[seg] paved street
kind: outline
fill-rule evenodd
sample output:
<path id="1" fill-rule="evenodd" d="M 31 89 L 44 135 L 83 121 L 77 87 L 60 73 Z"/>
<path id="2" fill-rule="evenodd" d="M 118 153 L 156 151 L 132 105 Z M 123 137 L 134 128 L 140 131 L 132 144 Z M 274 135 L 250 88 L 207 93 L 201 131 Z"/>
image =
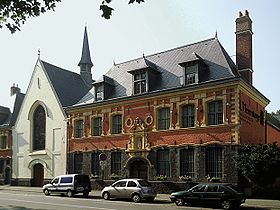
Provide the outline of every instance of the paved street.
<path id="1" fill-rule="evenodd" d="M 91 192 L 89 198 L 84 198 L 78 195 L 72 198 L 69 198 L 65 196 L 54 195 L 52 196 L 46 196 L 42 193 L 41 188 L 22 187 L 0 186 L 0 210 L 48 210 L 55 209 L 64 210 L 81 209 L 85 210 L 89 209 L 110 210 L 122 210 L 133 209 L 138 210 L 145 208 L 145 210 L 177 209 L 183 209 L 187 210 L 191 209 L 196 210 L 200 209 L 203 210 L 211 209 L 212 208 L 189 207 L 178 207 L 171 203 L 169 199 L 169 195 L 165 194 L 159 194 L 154 202 L 150 203 L 149 202 L 135 203 L 128 201 L 116 200 L 106 201 L 100 198 L 100 191 L 95 191 Z M 280 209 L 280 201 L 271 200 L 267 200 L 247 199 L 245 204 L 240 207 L 241 210 L 273 210 Z"/>

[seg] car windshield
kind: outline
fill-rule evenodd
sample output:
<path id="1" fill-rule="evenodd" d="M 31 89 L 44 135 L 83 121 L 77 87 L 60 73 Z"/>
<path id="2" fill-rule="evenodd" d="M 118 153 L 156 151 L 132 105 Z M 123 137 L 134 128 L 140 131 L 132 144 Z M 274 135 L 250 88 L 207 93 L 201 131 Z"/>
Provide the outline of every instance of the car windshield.
<path id="1" fill-rule="evenodd" d="M 138 181 L 140 185 L 140 186 L 145 187 L 149 187 L 152 185 L 150 183 L 145 180 L 138 180 Z"/>
<path id="2" fill-rule="evenodd" d="M 227 185 L 226 187 L 231 191 L 235 193 L 237 193 L 237 187 L 236 187 L 232 185 Z"/>

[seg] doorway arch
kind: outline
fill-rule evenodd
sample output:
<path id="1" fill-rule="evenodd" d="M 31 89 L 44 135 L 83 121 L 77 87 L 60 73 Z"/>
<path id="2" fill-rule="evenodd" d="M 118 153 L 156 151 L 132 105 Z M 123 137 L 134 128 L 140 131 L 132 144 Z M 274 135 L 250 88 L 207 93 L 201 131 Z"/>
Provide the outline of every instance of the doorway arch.
<path id="1" fill-rule="evenodd" d="M 148 162 L 143 159 L 133 159 L 135 160 L 130 161 L 129 168 L 129 172 L 130 178 L 135 178 L 148 179 Z"/>
<path id="2" fill-rule="evenodd" d="M 31 185 L 35 187 L 42 187 L 44 182 L 44 166 L 40 163 L 38 163 L 33 165 L 33 179 Z"/>

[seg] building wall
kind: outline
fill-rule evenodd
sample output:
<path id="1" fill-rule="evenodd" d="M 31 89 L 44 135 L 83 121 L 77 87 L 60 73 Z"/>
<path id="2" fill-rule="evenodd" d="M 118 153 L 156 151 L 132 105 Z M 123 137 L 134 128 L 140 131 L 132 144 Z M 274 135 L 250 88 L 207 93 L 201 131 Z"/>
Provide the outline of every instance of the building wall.
<path id="1" fill-rule="evenodd" d="M 3 136 L 7 136 L 4 138 L 7 138 L 7 147 L 5 148 L 0 148 L 0 163 L 1 161 L 0 168 L 0 184 L 9 184 L 11 181 L 12 160 L 12 133 L 10 127 L 6 127 L 8 128 L 0 128 L 0 137 Z"/>
<path id="2" fill-rule="evenodd" d="M 39 61 L 37 61 L 26 95 L 21 107 L 17 121 L 13 130 L 14 141 L 13 148 L 13 179 L 31 180 L 33 175 L 33 168 L 34 164 L 39 163 L 44 166 L 44 178 L 47 179 L 55 177 L 53 176 L 64 174 L 66 171 L 66 134 L 67 128 L 64 113 L 54 93 L 54 91 Z M 45 150 L 36 151 L 32 152 L 32 129 L 33 113 L 38 105 L 43 106 L 46 114 L 46 135 Z"/>
<path id="3" fill-rule="evenodd" d="M 267 123 L 267 130 L 266 134 L 267 132 L 267 138 L 266 136 L 267 140 L 266 138 L 267 142 L 265 143 L 272 143 L 276 142 L 278 145 L 279 147 L 280 145 L 280 130 L 271 125 L 272 124 Z"/>

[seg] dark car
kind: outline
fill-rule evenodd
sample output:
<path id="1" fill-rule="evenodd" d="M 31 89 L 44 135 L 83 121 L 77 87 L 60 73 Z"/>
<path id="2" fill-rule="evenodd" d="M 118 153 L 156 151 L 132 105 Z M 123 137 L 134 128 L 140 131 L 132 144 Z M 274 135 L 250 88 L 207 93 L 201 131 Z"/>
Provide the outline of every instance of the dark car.
<path id="1" fill-rule="evenodd" d="M 170 198 L 172 202 L 179 206 L 184 205 L 189 205 L 210 206 L 219 206 L 225 209 L 230 209 L 239 207 L 243 203 L 245 202 L 245 198 L 244 194 L 236 191 L 230 184 L 210 183 L 203 184 L 199 184 L 185 191 L 175 192 L 171 194 Z"/>
<path id="2" fill-rule="evenodd" d="M 117 181 L 110 186 L 106 187 L 102 190 L 101 195 L 105 200 L 107 200 L 111 198 L 115 198 L 130 199 L 135 202 L 139 202 L 142 200 L 154 201 L 156 194 L 150 183 L 143 179 L 123 179 Z"/>

